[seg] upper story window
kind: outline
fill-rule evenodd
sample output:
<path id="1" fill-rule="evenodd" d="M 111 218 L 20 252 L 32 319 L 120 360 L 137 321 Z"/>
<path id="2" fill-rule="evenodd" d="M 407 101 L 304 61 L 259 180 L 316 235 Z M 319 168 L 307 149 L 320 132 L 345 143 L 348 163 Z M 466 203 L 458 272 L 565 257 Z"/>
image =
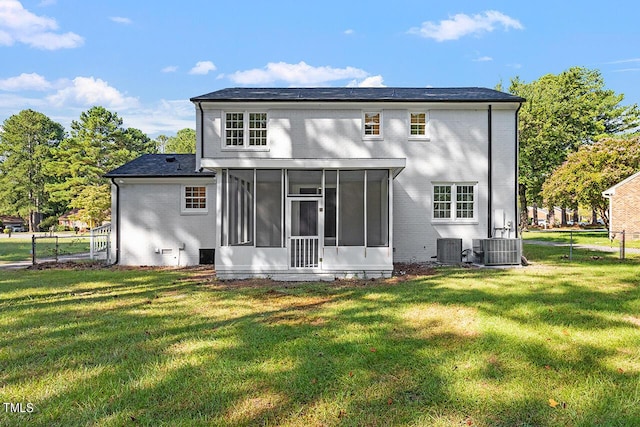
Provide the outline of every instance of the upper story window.
<path id="1" fill-rule="evenodd" d="M 472 222 L 476 221 L 477 201 L 477 184 L 473 183 L 439 183 L 433 185 L 433 220 L 445 222 L 449 221 Z"/>
<path id="2" fill-rule="evenodd" d="M 421 111 L 423 112 L 409 112 L 410 128 L 410 139 L 428 139 L 427 130 L 427 124 L 429 119 L 428 112 Z"/>
<path id="3" fill-rule="evenodd" d="M 208 211 L 207 204 L 207 190 L 206 186 L 183 186 L 182 210 L 183 213 L 205 213 Z"/>
<path id="4" fill-rule="evenodd" d="M 267 112 L 226 112 L 225 117 L 224 146 L 228 148 L 244 148 L 267 147 Z"/>
<path id="5" fill-rule="evenodd" d="M 382 112 L 364 112 L 363 125 L 363 137 L 373 139 L 382 137 Z"/>

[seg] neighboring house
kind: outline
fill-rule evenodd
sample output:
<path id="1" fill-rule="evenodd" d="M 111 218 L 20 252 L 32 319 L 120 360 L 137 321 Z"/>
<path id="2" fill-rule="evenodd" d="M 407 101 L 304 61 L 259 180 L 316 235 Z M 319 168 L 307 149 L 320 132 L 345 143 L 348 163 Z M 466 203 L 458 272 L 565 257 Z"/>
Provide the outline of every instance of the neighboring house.
<path id="1" fill-rule="evenodd" d="M 25 224 L 23 219 L 19 217 L 13 216 L 0 216 L 0 222 L 3 226 L 5 228 L 10 227 L 12 230 L 17 229 L 25 229 Z"/>
<path id="2" fill-rule="evenodd" d="M 461 238 L 463 249 L 472 249 L 472 239 L 495 237 L 517 237 L 517 113 L 523 98 L 484 88 L 306 88 L 270 89 L 232 88 L 192 98 L 196 108 L 197 150 L 195 156 L 185 156 L 147 155 L 107 174 L 113 181 L 114 245 L 115 255 L 121 264 L 185 265 L 208 261 L 213 255 L 218 278 L 265 276 L 281 279 L 330 279 L 347 276 L 390 276 L 394 262 L 429 262 L 436 254 L 437 238 Z"/>
<path id="3" fill-rule="evenodd" d="M 77 215 L 80 209 L 73 209 L 58 217 L 58 223 L 60 226 L 67 227 L 71 229 L 77 228 L 82 230 L 90 228 L 87 223 L 83 221 L 76 219 L 76 215 Z"/>
<path id="4" fill-rule="evenodd" d="M 624 230 L 626 239 L 640 239 L 640 171 L 601 193 L 604 197 L 609 199 L 609 228 L 611 234 L 618 234 Z"/>

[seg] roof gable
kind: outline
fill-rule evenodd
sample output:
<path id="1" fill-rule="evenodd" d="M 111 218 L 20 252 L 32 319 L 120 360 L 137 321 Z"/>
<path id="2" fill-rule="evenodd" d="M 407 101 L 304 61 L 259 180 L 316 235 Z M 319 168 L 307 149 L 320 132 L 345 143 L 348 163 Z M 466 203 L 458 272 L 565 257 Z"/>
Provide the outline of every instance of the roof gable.
<path id="1" fill-rule="evenodd" d="M 611 187 L 601 193 L 604 197 L 615 194 L 615 190 L 619 187 L 624 185 L 631 181 L 635 180 L 636 178 L 640 178 L 640 172 L 637 172 Z"/>
<path id="2" fill-rule="evenodd" d="M 303 102 L 307 101 L 320 102 L 352 102 L 375 101 L 398 102 L 515 102 L 520 103 L 526 100 L 517 96 L 491 89 L 478 87 L 440 88 L 396 88 L 392 87 L 374 88 L 342 88 L 330 87 L 328 88 L 228 88 L 191 98 L 191 102 L 211 102 L 215 101 L 238 102 L 256 101 L 261 102 Z"/>

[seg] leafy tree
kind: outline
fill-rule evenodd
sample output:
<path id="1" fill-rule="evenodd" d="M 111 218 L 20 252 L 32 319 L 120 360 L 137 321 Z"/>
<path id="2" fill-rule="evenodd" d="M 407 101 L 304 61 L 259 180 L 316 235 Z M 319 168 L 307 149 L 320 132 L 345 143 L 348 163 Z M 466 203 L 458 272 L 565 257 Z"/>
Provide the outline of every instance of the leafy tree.
<path id="1" fill-rule="evenodd" d="M 155 144 L 139 130 L 131 128 L 126 129 L 122 127 L 123 121 L 117 114 L 109 111 L 102 107 L 94 107 L 80 114 L 80 120 L 71 122 L 70 137 L 64 140 L 54 152 L 55 158 L 50 170 L 62 180 L 58 183 L 50 184 L 48 187 L 54 200 L 65 202 L 70 207 L 80 209 L 76 217 L 92 226 L 104 220 L 110 205 L 110 186 L 103 175 L 110 170 L 116 168 L 142 154 L 156 152 Z"/>
<path id="2" fill-rule="evenodd" d="M 519 112 L 519 124 L 520 149 L 519 158 L 519 187 L 520 201 L 526 222 L 526 207 L 531 204 L 544 202 L 541 193 L 543 184 L 553 171 L 566 160 L 568 154 L 576 151 L 580 146 L 593 143 L 599 136 L 617 134 L 638 127 L 640 123 L 640 111 L 637 105 L 621 106 L 623 95 L 604 88 L 604 81 L 599 71 L 574 66 L 558 75 L 548 74 L 531 83 L 525 83 L 517 77 L 512 79 L 509 92 L 528 99 Z"/>
<path id="3" fill-rule="evenodd" d="M 50 209 L 48 195 L 45 184 L 51 179 L 47 172 L 47 166 L 53 159 L 52 153 L 64 138 L 64 128 L 41 113 L 28 109 L 6 119 L 0 129 L 0 209 L 3 213 L 13 215 L 17 213 L 24 218 L 28 218 L 29 230 L 34 231 L 38 222 L 40 214 Z"/>
<path id="4" fill-rule="evenodd" d="M 576 207 L 580 205 L 592 207 L 608 225 L 608 201 L 602 197 L 602 192 L 636 172 L 640 170 L 640 135 L 615 138 L 605 138 L 591 145 L 583 145 L 577 152 L 570 154 L 565 162 L 553 172 L 544 184 L 542 192 L 545 202 L 549 205 L 555 205 Z"/>
<path id="5" fill-rule="evenodd" d="M 166 143 L 164 152 L 168 153 L 185 154 L 194 154 L 196 151 L 196 133 L 194 129 L 185 128 L 177 132 L 176 136 L 172 137 L 169 137 Z"/>
<path id="6" fill-rule="evenodd" d="M 166 152 L 165 148 L 167 143 L 169 139 L 169 137 L 165 135 L 159 135 L 155 140 L 154 142 L 156 146 L 156 150 L 161 153 L 165 153 Z"/>

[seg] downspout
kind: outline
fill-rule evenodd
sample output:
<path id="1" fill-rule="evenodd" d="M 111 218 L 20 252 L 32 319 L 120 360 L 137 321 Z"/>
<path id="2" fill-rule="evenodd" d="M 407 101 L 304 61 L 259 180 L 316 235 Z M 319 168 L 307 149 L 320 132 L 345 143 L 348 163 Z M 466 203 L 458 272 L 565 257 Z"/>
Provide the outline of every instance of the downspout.
<path id="1" fill-rule="evenodd" d="M 519 238 L 518 228 L 519 230 L 520 219 L 521 213 L 518 206 L 519 200 L 519 135 L 518 126 L 519 128 L 519 122 L 518 118 L 519 112 L 522 106 L 522 103 L 520 103 L 517 108 L 515 112 L 515 193 L 514 202 L 515 208 L 516 218 L 514 218 L 514 228 L 515 238 Z"/>
<path id="2" fill-rule="evenodd" d="M 492 105 L 489 105 L 488 108 L 488 210 L 487 214 L 488 222 L 487 224 L 488 230 L 487 238 L 492 238 L 492 230 L 493 226 L 492 219 L 493 215 L 492 208 L 492 191 L 493 193 L 492 184 Z"/>
<path id="3" fill-rule="evenodd" d="M 120 194 L 120 188 L 116 181 L 114 177 L 110 180 L 116 189 L 116 204 L 115 221 L 116 231 L 115 260 L 113 264 L 116 265 L 119 263 L 120 245 L 120 202 L 119 198 Z"/>
<path id="4" fill-rule="evenodd" d="M 200 169 L 201 160 L 204 154 L 204 114 L 201 101 L 197 103 L 200 113 L 200 148 L 199 152 L 200 154 L 196 159 L 196 171 L 199 171 Z"/>

